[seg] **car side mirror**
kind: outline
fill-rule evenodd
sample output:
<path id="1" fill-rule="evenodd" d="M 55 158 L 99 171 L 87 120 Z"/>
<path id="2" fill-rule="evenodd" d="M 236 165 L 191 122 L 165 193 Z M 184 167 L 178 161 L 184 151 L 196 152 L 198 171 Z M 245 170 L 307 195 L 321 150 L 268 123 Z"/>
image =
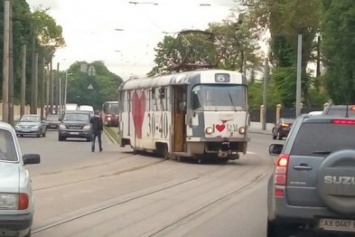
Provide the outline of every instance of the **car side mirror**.
<path id="1" fill-rule="evenodd" d="M 33 164 L 39 164 L 40 162 L 40 155 L 38 154 L 25 154 L 24 153 L 23 158 L 24 165 Z"/>
<path id="2" fill-rule="evenodd" d="M 282 144 L 271 144 L 269 147 L 269 154 L 273 156 L 275 156 L 280 155 L 283 149 L 284 145 Z"/>

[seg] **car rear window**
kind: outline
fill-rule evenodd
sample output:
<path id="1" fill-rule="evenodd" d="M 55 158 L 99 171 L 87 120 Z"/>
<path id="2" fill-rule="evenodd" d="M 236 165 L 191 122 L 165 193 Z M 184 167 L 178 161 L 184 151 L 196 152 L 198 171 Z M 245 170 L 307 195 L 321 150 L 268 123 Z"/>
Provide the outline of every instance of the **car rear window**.
<path id="1" fill-rule="evenodd" d="M 301 126 L 296 136 L 295 141 L 291 150 L 291 155 L 302 155 L 306 156 L 311 155 L 320 155 L 324 156 L 332 152 L 344 149 L 355 149 L 355 125 L 338 125 L 330 123 L 305 123 L 301 125 Z"/>
<path id="2" fill-rule="evenodd" d="M 346 116 L 346 107 L 342 108 L 330 108 L 326 113 L 327 115 L 331 115 Z M 351 117 L 355 117 L 355 111 L 351 105 L 351 107 L 349 106 L 348 112 L 348 116 Z"/>

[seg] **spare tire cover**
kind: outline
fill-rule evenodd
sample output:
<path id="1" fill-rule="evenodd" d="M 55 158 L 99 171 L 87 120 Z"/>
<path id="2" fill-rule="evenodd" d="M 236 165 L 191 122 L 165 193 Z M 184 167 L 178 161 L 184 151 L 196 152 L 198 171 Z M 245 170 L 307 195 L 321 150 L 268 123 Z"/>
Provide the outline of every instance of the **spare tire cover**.
<path id="1" fill-rule="evenodd" d="M 321 199 L 327 207 L 331 210 L 340 214 L 352 215 L 355 214 L 355 150 L 342 150 L 333 153 L 326 157 L 320 166 L 319 171 L 317 177 L 317 190 L 319 195 Z"/>

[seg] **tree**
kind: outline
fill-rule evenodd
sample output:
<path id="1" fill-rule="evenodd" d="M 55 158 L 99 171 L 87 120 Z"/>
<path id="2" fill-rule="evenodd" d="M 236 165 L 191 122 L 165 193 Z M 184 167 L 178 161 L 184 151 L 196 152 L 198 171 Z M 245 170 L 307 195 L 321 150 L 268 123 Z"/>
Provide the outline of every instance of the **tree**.
<path id="1" fill-rule="evenodd" d="M 117 92 L 119 85 L 124 81 L 120 77 L 109 71 L 102 61 L 96 61 L 89 64 L 86 62 L 77 62 L 71 65 L 68 71 L 73 74 L 73 75 L 68 78 L 68 84 L 67 103 L 90 104 L 96 109 L 100 109 L 103 102 L 113 100 L 118 100 L 117 96 Z M 95 67 L 96 74 L 93 76 L 88 75 L 87 71 L 81 71 L 81 65 L 84 64 Z M 91 83 L 93 89 L 88 88 Z"/>
<path id="2" fill-rule="evenodd" d="M 290 87 L 288 83 L 283 83 L 283 80 L 288 81 L 296 81 L 296 73 L 293 78 L 289 78 L 290 74 L 282 73 L 282 71 L 294 71 L 297 60 L 297 35 L 301 33 L 303 37 L 302 48 L 302 87 L 303 97 L 309 106 L 312 103 L 309 96 L 308 91 L 310 84 L 310 78 L 306 71 L 307 66 L 312 58 L 312 52 L 314 49 L 314 40 L 316 35 L 319 31 L 322 13 L 322 0 L 311 0 L 307 1 L 299 0 L 290 1 L 278 0 L 246 0 L 243 2 L 251 4 L 250 9 L 251 18 L 256 22 L 254 28 L 262 33 L 269 29 L 271 35 L 270 46 L 270 60 L 276 71 L 279 68 L 286 68 L 281 70 L 281 73 L 276 73 L 277 82 L 282 84 L 276 86 L 281 94 L 289 95 L 294 94 L 296 87 Z M 291 101 L 279 101 L 284 104 L 289 104 Z M 282 74 L 286 77 L 279 78 Z M 271 80 L 276 80 L 272 75 Z M 290 100 L 285 97 L 284 99 Z"/>
<path id="3" fill-rule="evenodd" d="M 328 93 L 334 102 L 342 104 L 347 103 L 355 103 L 355 68 L 354 64 L 355 58 L 354 52 L 355 48 L 355 1 L 334 1 L 324 0 L 324 16 L 322 26 L 322 47 L 321 47 L 327 71 L 325 75 L 325 79 Z"/>
<path id="4" fill-rule="evenodd" d="M 183 62 L 196 65 L 200 65 L 203 67 L 212 67 L 224 69 L 243 71 L 246 65 L 249 69 L 254 69 L 260 66 L 260 59 L 256 53 L 259 48 L 256 42 L 257 35 L 250 31 L 248 24 L 250 19 L 248 15 L 245 15 L 243 20 L 233 14 L 227 19 L 220 23 L 211 23 L 208 29 L 204 30 L 204 35 L 197 31 L 188 31 L 189 34 L 180 35 L 176 38 L 166 35 L 161 43 L 160 41 L 155 49 L 156 53 L 155 61 L 156 65 L 148 75 L 151 76 L 161 73 L 171 73 L 174 65 L 178 65 Z M 194 67 L 189 68 L 194 70 Z"/>

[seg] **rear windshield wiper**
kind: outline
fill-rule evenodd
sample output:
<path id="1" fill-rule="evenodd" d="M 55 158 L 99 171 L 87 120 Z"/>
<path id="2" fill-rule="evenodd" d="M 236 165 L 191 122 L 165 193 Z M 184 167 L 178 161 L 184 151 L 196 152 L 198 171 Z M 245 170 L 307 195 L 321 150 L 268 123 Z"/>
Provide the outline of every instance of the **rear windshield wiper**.
<path id="1" fill-rule="evenodd" d="M 329 154 L 332 152 L 330 151 L 313 151 L 312 154 Z"/>

